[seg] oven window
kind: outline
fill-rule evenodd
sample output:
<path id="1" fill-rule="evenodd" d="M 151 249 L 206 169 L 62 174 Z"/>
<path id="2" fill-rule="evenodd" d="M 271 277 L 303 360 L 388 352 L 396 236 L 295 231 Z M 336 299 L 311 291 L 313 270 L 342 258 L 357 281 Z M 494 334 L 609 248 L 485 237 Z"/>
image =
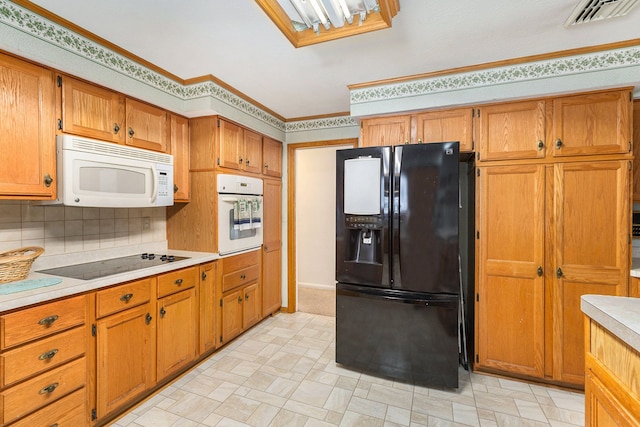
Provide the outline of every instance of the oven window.
<path id="1" fill-rule="evenodd" d="M 256 228 L 246 229 L 242 229 L 238 228 L 234 215 L 234 209 L 230 209 L 228 217 L 229 217 L 229 240 L 237 240 L 245 238 L 255 237 L 257 232 Z"/>

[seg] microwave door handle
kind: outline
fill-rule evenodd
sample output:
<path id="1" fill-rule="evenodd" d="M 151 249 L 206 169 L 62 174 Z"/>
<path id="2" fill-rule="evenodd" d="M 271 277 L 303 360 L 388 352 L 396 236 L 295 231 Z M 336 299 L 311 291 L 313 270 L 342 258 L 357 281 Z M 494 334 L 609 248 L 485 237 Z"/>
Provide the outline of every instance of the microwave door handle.
<path id="1" fill-rule="evenodd" d="M 153 188 L 151 200 L 151 204 L 155 203 L 157 199 L 158 187 L 158 182 L 157 184 L 158 177 L 157 170 L 155 165 L 151 165 L 152 175 L 152 180 Z"/>

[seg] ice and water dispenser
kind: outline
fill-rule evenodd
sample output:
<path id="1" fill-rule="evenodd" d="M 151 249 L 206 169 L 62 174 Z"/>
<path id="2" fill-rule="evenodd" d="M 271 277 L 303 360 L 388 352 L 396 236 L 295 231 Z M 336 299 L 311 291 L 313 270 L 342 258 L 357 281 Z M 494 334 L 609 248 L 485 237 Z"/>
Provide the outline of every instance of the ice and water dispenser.
<path id="1" fill-rule="evenodd" d="M 388 173 L 386 180 L 382 158 L 365 156 L 351 159 L 344 159 L 342 165 L 342 194 L 338 194 L 338 217 L 338 232 L 337 247 L 337 256 L 343 259 L 337 259 L 337 281 L 346 281 L 371 285 L 376 282 L 381 286 L 385 286 L 384 261 L 387 251 L 384 245 L 388 244 L 387 236 L 388 228 L 388 217 L 385 202 L 385 183 L 388 179 Z"/>

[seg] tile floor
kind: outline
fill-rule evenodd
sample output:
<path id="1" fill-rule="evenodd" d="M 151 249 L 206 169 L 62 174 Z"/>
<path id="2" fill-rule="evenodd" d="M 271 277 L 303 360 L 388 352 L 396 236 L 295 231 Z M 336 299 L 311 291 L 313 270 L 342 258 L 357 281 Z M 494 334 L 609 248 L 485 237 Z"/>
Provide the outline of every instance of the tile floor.
<path id="1" fill-rule="evenodd" d="M 267 426 L 385 426 L 579 426 L 584 425 L 584 398 L 583 394 L 467 372 L 460 368 L 460 389 L 435 389 L 404 384 L 351 371 L 336 365 L 334 361 L 334 345 L 335 317 L 298 312 L 294 314 L 281 314 L 268 318 L 155 395 L 114 422 L 113 426 L 142 427 Z"/>

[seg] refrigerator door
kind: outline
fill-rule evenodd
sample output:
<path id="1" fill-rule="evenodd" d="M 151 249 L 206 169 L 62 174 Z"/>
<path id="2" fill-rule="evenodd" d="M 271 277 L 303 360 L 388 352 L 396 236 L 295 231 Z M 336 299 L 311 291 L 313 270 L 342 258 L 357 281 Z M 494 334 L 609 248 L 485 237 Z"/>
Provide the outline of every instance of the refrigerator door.
<path id="1" fill-rule="evenodd" d="M 389 204 L 390 178 L 389 161 L 391 154 L 391 147 L 368 147 L 368 148 L 337 150 L 336 156 L 336 281 L 385 288 L 390 287 L 389 250 Z"/>
<path id="2" fill-rule="evenodd" d="M 459 356 L 458 345 L 458 317 L 459 303 L 457 295 L 411 295 L 407 292 L 351 286 L 338 283 L 336 305 L 336 318 L 349 319 L 336 323 L 336 363 L 371 374 L 378 374 L 418 385 L 457 388 Z"/>
<path id="3" fill-rule="evenodd" d="M 430 293 L 459 293 L 458 270 L 458 222 L 459 198 L 459 142 L 435 143 L 407 145 L 395 147 L 393 182 L 393 208 L 392 225 L 393 289 Z"/>

